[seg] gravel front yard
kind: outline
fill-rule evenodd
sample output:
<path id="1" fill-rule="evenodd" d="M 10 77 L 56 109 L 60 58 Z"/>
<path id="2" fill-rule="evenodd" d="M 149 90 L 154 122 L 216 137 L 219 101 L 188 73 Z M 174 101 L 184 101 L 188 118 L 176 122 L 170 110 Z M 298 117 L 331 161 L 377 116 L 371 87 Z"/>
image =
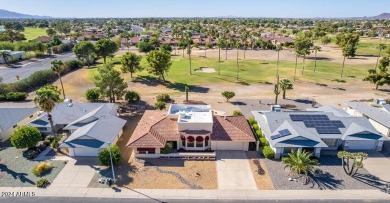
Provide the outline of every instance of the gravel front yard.
<path id="1" fill-rule="evenodd" d="M 258 190 L 274 190 L 274 187 L 268 171 L 266 167 L 265 166 L 264 158 L 260 158 L 257 153 L 258 152 L 253 151 L 247 152 L 247 156 L 249 160 L 248 159 L 257 187 Z"/>
<path id="2" fill-rule="evenodd" d="M 288 181 L 289 173 L 288 169 L 284 170 L 284 165 L 281 161 L 271 160 L 266 159 L 265 162 L 271 178 L 273 183 L 276 190 L 308 190 L 306 189 L 322 190 L 331 189 L 329 190 L 342 189 L 374 189 L 383 188 L 383 186 L 378 182 L 376 177 L 371 175 L 367 170 L 363 168 L 359 170 L 357 174 L 353 177 L 348 176 L 344 171 L 341 165 L 341 160 L 336 157 L 338 156 L 322 156 L 320 159 L 320 165 L 319 169 L 322 170 L 322 173 L 314 175 L 313 182 L 306 185 L 304 183 L 304 179 L 301 178 L 297 181 Z"/>
<path id="3" fill-rule="evenodd" d="M 117 186 L 135 189 L 217 189 L 217 174 L 215 161 L 189 161 L 174 159 L 145 159 L 143 160 L 137 159 L 137 161 L 133 159 L 130 163 L 124 163 L 117 167 L 116 166 L 115 172 L 118 178 L 117 182 Z M 112 177 L 110 168 L 106 168 L 97 173 L 92 180 L 89 187 L 108 187 L 104 185 L 97 183 L 98 179 L 102 177 Z"/>
<path id="4" fill-rule="evenodd" d="M 37 177 L 31 172 L 34 166 L 40 162 L 38 161 L 30 161 L 23 157 L 23 150 L 12 147 L 8 147 L 0 151 L 0 187 L 30 187 L 35 186 L 36 181 L 42 178 L 47 178 L 51 183 L 62 169 L 66 165 L 61 161 L 49 161 L 54 166 L 50 173 L 46 174 L 41 177 Z M 2 145 L 6 146 L 10 146 L 9 142 L 7 142 Z"/>

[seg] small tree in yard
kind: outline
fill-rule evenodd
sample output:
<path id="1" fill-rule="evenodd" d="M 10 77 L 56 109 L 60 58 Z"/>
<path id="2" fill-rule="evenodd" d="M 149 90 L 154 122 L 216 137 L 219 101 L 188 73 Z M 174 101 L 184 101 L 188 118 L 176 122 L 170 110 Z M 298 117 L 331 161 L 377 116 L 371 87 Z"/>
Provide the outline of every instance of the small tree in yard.
<path id="1" fill-rule="evenodd" d="M 138 102 L 140 101 L 140 97 L 139 93 L 138 93 L 135 91 L 128 91 L 125 95 L 125 99 L 129 104 L 133 104 Z"/>
<path id="2" fill-rule="evenodd" d="M 162 110 L 166 108 L 166 103 L 162 101 L 159 101 L 155 103 L 155 108 L 159 110 Z"/>
<path id="3" fill-rule="evenodd" d="M 337 153 L 338 158 L 342 159 L 342 165 L 344 170 L 346 174 L 350 176 L 354 176 L 360 168 L 363 168 L 363 160 L 365 160 L 366 159 L 368 155 L 366 153 L 360 152 L 351 152 L 341 151 Z"/>
<path id="4" fill-rule="evenodd" d="M 380 60 L 379 64 L 378 69 L 379 70 L 373 69 L 368 70 L 369 74 L 369 75 L 362 80 L 367 81 L 368 81 L 374 84 L 375 84 L 376 90 L 377 90 L 379 86 L 382 86 L 386 84 L 390 84 L 390 74 L 387 67 L 389 66 L 390 62 L 389 57 L 384 57 Z"/>
<path id="5" fill-rule="evenodd" d="M 150 67 L 149 72 L 152 73 L 162 79 L 163 82 L 165 82 L 165 78 L 164 74 L 169 71 L 170 67 L 172 64 L 171 59 L 171 55 L 165 51 L 162 50 L 158 51 L 154 50 L 150 52 L 149 52 L 146 58 L 148 63 Z"/>
<path id="6" fill-rule="evenodd" d="M 235 92 L 229 91 L 225 91 L 221 93 L 224 98 L 225 96 L 227 103 L 229 100 L 229 99 L 233 98 L 235 96 Z"/>
<path id="7" fill-rule="evenodd" d="M 28 148 L 36 146 L 37 144 L 42 138 L 40 131 L 36 128 L 31 126 L 23 126 L 21 127 L 20 127 L 15 131 L 11 137 L 11 144 L 17 148 L 20 149 L 24 148 Z"/>
<path id="8" fill-rule="evenodd" d="M 135 73 L 137 71 L 143 70 L 140 64 L 142 57 L 134 53 L 131 53 L 127 52 L 121 59 L 121 65 L 122 65 L 121 69 L 123 73 L 130 72 L 131 78 L 133 78 L 133 73 Z"/>
<path id="9" fill-rule="evenodd" d="M 96 102 L 100 97 L 99 89 L 97 88 L 91 88 L 93 89 L 88 89 L 86 92 L 86 99 L 91 102 Z"/>
<path id="10" fill-rule="evenodd" d="M 98 68 L 98 73 L 95 77 L 95 83 L 96 87 L 98 87 L 102 95 L 109 98 L 110 103 L 115 103 L 116 99 L 116 98 L 120 98 L 125 94 L 125 90 L 127 87 L 127 83 L 125 83 L 123 78 L 120 77 L 120 72 L 114 69 L 112 64 L 106 64 Z"/>
<path id="11" fill-rule="evenodd" d="M 98 154 L 98 160 L 100 165 L 109 166 L 111 165 L 110 155 L 110 151 L 111 151 L 112 161 L 114 165 L 115 165 L 119 164 L 122 159 L 119 147 L 116 145 L 112 145 L 101 150 Z"/>
<path id="12" fill-rule="evenodd" d="M 286 79 L 282 79 L 279 84 L 280 87 L 283 92 L 283 99 L 287 98 L 286 97 L 286 91 L 289 90 L 293 89 L 293 84 L 289 81 L 291 80 Z"/>

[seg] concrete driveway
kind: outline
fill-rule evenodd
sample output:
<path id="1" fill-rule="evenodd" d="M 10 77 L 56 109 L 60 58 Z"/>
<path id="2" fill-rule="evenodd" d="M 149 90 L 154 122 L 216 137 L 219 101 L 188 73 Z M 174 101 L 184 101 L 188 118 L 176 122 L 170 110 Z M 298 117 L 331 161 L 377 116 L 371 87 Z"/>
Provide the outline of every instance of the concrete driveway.
<path id="1" fill-rule="evenodd" d="M 70 53 L 66 53 L 57 55 L 54 55 L 50 57 L 26 64 L 16 68 L 12 68 L 0 67 L 0 75 L 3 79 L 3 83 L 9 83 L 16 82 L 16 76 L 19 75 L 20 79 L 20 80 L 25 78 L 29 76 L 35 72 L 41 70 L 50 69 L 51 65 L 51 61 L 55 59 L 60 60 L 64 62 L 69 61 L 76 59 L 75 53 L 71 52 Z"/>
<path id="2" fill-rule="evenodd" d="M 257 190 L 257 188 L 249 163 L 248 159 L 244 151 L 217 151 L 217 171 L 218 185 L 218 189 L 246 190 Z"/>
<path id="3" fill-rule="evenodd" d="M 363 161 L 364 167 L 365 169 L 373 175 L 376 176 L 383 181 L 390 182 L 390 171 L 389 173 L 390 166 L 390 159 L 382 154 L 378 152 L 372 151 L 366 152 L 368 155 L 367 159 Z"/>
<path id="4" fill-rule="evenodd" d="M 68 187 L 87 188 L 94 175 L 95 174 L 97 169 L 96 168 L 97 163 L 96 162 L 96 158 L 82 157 L 84 158 L 79 158 L 75 159 L 69 158 L 66 165 L 51 184 L 51 186 L 56 187 Z"/>

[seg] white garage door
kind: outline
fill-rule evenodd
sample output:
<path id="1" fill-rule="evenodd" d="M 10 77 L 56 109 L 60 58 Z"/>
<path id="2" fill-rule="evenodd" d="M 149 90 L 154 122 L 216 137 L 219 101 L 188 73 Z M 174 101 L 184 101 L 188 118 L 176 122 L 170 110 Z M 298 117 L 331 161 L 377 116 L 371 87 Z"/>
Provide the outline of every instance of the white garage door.
<path id="1" fill-rule="evenodd" d="M 75 148 L 74 151 L 74 156 L 98 156 L 98 153 L 100 149 L 98 148 Z"/>
<path id="2" fill-rule="evenodd" d="M 349 149 L 354 150 L 375 150 L 376 146 L 376 141 L 349 141 Z"/>
<path id="3" fill-rule="evenodd" d="M 222 141 L 217 141 L 216 144 L 216 150 L 244 150 L 244 142 L 238 142 Z"/>

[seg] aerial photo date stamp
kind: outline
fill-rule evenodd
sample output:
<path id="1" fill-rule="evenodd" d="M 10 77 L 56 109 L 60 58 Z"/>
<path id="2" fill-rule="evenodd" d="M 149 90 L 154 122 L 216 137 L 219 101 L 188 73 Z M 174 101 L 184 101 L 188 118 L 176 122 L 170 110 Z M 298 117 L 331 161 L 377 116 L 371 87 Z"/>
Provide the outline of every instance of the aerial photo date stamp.
<path id="1" fill-rule="evenodd" d="M 35 192 L 1 192 L 1 197 L 19 197 L 17 196 L 22 197 L 31 197 L 36 195 Z"/>

